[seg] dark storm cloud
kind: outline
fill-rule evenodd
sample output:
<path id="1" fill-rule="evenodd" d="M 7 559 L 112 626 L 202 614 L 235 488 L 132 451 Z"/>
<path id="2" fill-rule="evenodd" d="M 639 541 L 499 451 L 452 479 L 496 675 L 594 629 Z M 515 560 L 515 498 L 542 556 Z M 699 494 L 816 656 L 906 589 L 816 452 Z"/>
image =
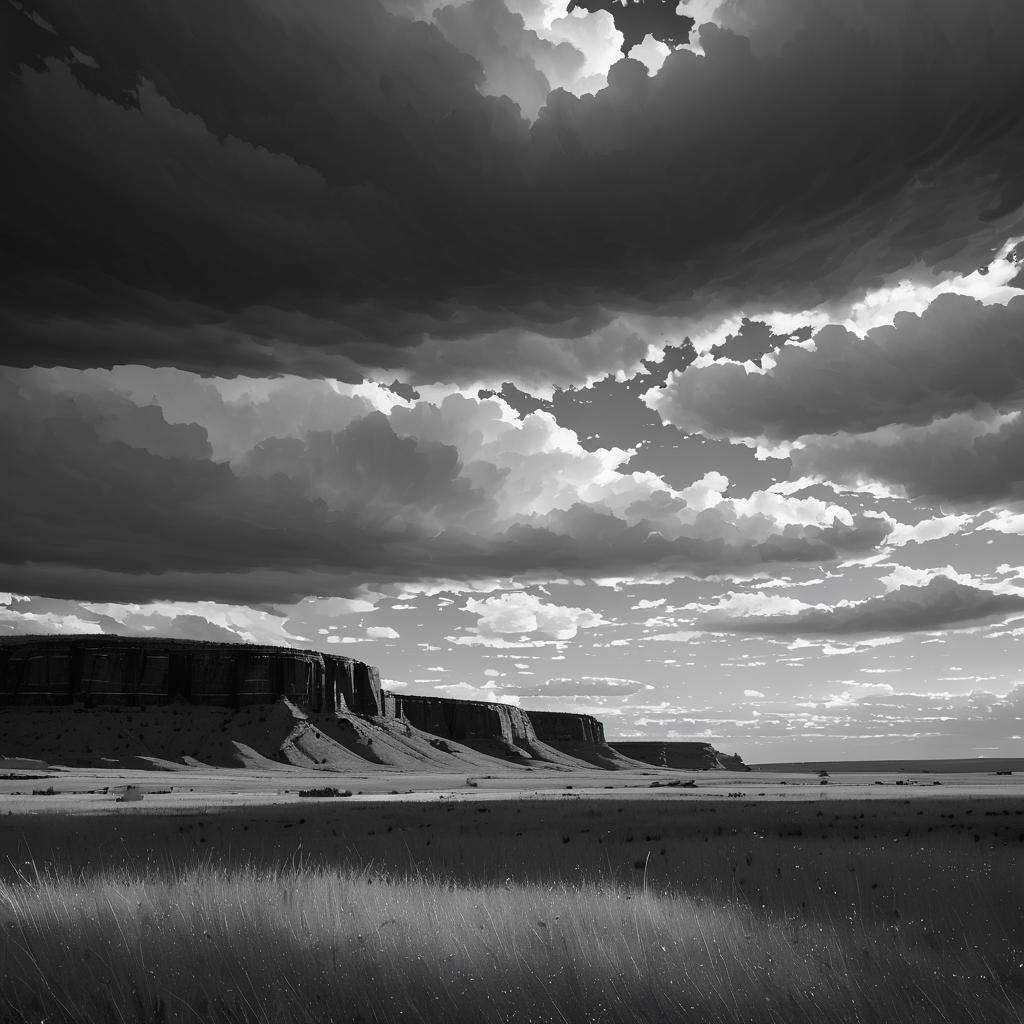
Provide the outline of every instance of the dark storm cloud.
<path id="1" fill-rule="evenodd" d="M 1024 592 L 998 593 L 937 575 L 924 586 L 902 586 L 881 596 L 824 609 L 812 607 L 790 615 L 736 618 L 703 623 L 702 628 L 735 632 L 790 635 L 839 635 L 869 633 L 887 634 L 956 628 L 1016 612 L 1024 611 Z"/>
<path id="2" fill-rule="evenodd" d="M 1024 7 L 1014 0 L 967 6 L 953 0 L 782 0 L 749 15 L 749 39 L 709 25 L 703 31 L 704 58 L 677 50 L 654 78 L 632 60 L 613 67 L 606 90 L 580 99 L 556 90 L 531 128 L 508 98 L 480 95 L 484 72 L 433 25 L 392 15 L 370 0 L 335 5 L 309 0 L 157 3 L 119 0 L 89 7 L 35 0 L 22 11 L 6 4 L 0 118 L 4 152 L 4 283 L 0 288 L 0 359 L 11 365 L 150 363 L 224 373 L 285 371 L 356 379 L 366 367 L 392 369 L 416 380 L 514 379 L 521 372 L 563 383 L 635 364 L 643 353 L 608 338 L 581 361 L 565 355 L 619 311 L 687 313 L 738 302 L 806 305 L 853 290 L 919 260 L 971 267 L 1008 228 L 1000 221 L 1024 200 L 1019 168 L 1024 157 L 1024 67 L 1017 57 Z"/>
<path id="3" fill-rule="evenodd" d="M 914 497 L 932 497 L 968 506 L 976 506 L 1024 499 L 1024 419 L 1018 411 L 1005 416 L 960 414 L 920 427 L 893 429 L 886 428 L 863 435 L 810 436 L 802 440 L 803 447 L 791 454 L 794 475 L 809 476 L 852 485 L 875 480 Z"/>
<path id="4" fill-rule="evenodd" d="M 675 373 L 662 390 L 652 392 L 648 400 L 664 420 L 686 430 L 713 436 L 793 440 L 808 434 L 865 433 L 890 424 L 922 425 L 940 417 L 1015 400 L 1024 392 L 1024 296 L 1002 305 L 984 305 L 974 298 L 941 294 L 922 315 L 898 313 L 893 326 L 874 327 L 863 339 L 837 324 L 825 327 L 814 336 L 814 351 L 788 344 L 777 352 L 774 368 L 764 373 L 751 373 L 737 362 L 717 362 Z"/>
<path id="5" fill-rule="evenodd" d="M 787 336 L 776 336 L 766 324 L 745 318 L 742 322 L 740 330 L 729 338 L 721 345 L 715 348 L 713 353 L 716 359 L 726 359 L 740 363 L 749 361 L 760 366 L 765 355 L 779 348 L 787 340 Z"/>
<path id="6" fill-rule="evenodd" d="M 185 451 L 187 443 L 206 443 L 200 427 L 165 424 L 155 409 L 149 416 L 148 447 L 133 434 L 109 438 L 114 417 L 98 417 L 74 398 L 48 402 L 37 392 L 21 392 L 3 379 L 2 410 L 6 443 L 0 451 L 0 473 L 10 486 L 4 506 L 0 561 L 11 564 L 63 565 L 142 575 L 166 571 L 239 573 L 259 568 L 299 571 L 304 567 L 369 571 L 380 562 L 382 550 L 426 545 L 430 538 L 422 523 L 402 518 L 422 510 L 486 508 L 487 499 L 460 478 L 456 452 L 438 445 L 398 438 L 381 415 L 374 413 L 334 434 L 263 442 L 250 452 L 248 474 Z M 331 507 L 319 493 L 330 488 L 331 479 L 322 479 L 325 468 L 347 472 L 344 505 Z"/>
<path id="7" fill-rule="evenodd" d="M 234 425 L 230 408 L 185 395 L 180 402 L 211 418 L 213 435 L 200 423 L 171 423 L 160 405 L 137 405 L 122 393 L 104 392 L 93 374 L 79 394 L 70 391 L 66 375 L 36 372 L 0 377 L 0 477 L 5 483 L 5 500 L 0 506 L 0 579 L 15 593 L 125 601 L 162 598 L 273 602 L 311 594 L 350 593 L 365 585 L 443 578 L 454 580 L 561 575 L 631 576 L 638 571 L 706 575 L 726 569 L 743 572 L 776 561 L 818 561 L 870 550 L 885 538 L 887 524 L 824 505 L 792 503 L 751 511 L 726 499 L 703 511 L 645 478 L 618 474 L 613 467 L 618 456 L 575 449 L 550 417 L 506 421 L 503 407 L 454 398 L 443 404 L 366 413 L 354 401 L 337 415 L 341 426 L 255 440 L 244 402 Z M 211 458 L 211 436 L 219 449 L 236 452 L 230 461 Z M 592 494 L 583 502 L 574 476 L 589 482 Z M 603 491 L 592 482 L 598 471 L 608 479 Z M 286 385 L 283 409 L 296 401 Z"/>

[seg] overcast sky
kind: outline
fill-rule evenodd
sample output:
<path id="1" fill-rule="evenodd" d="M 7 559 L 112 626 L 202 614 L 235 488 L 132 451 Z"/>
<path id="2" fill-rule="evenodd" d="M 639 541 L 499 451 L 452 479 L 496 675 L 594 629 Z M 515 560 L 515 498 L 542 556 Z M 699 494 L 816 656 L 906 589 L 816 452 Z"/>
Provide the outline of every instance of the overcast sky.
<path id="1" fill-rule="evenodd" d="M 0 135 L 4 140 L 0 267 L 0 630 L 12 633 L 113 633 L 272 642 L 347 653 L 379 665 L 391 689 L 597 714 L 611 737 L 705 738 L 752 761 L 901 756 L 1024 756 L 1024 72 L 1021 0 L 693 0 L 678 7 L 687 45 L 626 41 L 607 10 L 566 12 L 567 0 L 115 0 L 99 6 L 28 0 L 0 6 Z"/>

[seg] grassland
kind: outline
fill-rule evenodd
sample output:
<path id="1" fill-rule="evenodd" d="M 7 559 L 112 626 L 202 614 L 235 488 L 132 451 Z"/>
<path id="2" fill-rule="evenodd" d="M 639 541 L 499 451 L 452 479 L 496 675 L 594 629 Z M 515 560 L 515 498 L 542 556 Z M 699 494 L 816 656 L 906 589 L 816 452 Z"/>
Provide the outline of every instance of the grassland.
<path id="1" fill-rule="evenodd" d="M 0 900 L 0 1017 L 5 1021 L 464 1021 L 937 1022 L 1018 1022 L 1024 1018 L 1024 802 L 1019 797 L 775 802 L 745 800 L 581 799 L 568 795 L 538 800 L 476 800 L 375 804 L 336 800 L 198 814 L 38 815 L 2 818 L 0 848 L 6 864 Z"/>

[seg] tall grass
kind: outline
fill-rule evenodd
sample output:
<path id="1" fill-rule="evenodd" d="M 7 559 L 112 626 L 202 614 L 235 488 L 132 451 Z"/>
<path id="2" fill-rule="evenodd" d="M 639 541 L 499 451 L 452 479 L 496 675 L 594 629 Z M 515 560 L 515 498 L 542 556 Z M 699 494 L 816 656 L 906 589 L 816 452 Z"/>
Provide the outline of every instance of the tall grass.
<path id="1" fill-rule="evenodd" d="M 6 1022 L 275 1022 L 596 1022 L 838 1022 L 999 1024 L 1024 1018 L 1024 987 L 1002 950 L 1003 936 L 965 921 L 960 943 L 936 943 L 926 928 L 886 925 L 858 914 L 807 914 L 751 905 L 742 894 L 710 900 L 667 888 L 655 891 L 640 871 L 634 880 L 460 882 L 450 877 L 309 865 L 220 864 L 210 861 L 140 873 L 108 867 L 97 873 L 38 873 L 30 866 L 0 886 L 0 1019 Z"/>

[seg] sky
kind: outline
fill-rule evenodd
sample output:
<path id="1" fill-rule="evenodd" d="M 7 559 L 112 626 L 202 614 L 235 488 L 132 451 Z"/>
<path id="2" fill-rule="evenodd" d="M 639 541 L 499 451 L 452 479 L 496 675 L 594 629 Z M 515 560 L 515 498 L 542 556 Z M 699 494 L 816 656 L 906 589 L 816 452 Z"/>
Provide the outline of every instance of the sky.
<path id="1" fill-rule="evenodd" d="M 275 643 L 344 653 L 379 665 L 390 689 L 597 715 L 609 736 L 707 740 L 750 761 L 1024 755 L 1024 62 L 1024 6 L 1017 0 L 690 0 L 674 12 L 686 45 L 624 37 L 612 2 L 549 0 L 114 0 L 102 6 L 7 0 L 0 9 L 0 131 L 4 140 L 0 226 L 0 632 L 109 633 Z"/>

